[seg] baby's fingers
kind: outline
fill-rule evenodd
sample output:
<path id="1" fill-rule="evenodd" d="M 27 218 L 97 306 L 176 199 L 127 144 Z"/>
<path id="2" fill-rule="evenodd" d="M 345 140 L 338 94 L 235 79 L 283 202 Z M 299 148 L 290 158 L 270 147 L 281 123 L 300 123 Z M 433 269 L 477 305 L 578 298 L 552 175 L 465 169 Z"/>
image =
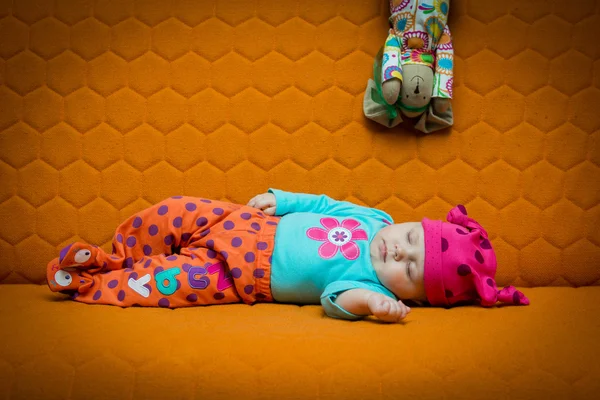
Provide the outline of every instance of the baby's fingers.
<path id="1" fill-rule="evenodd" d="M 248 202 L 248 206 L 250 206 L 256 208 L 263 209 L 267 207 L 272 206 L 270 203 L 269 197 L 263 194 L 259 195 L 258 195 L 253 198 Z"/>
<path id="2" fill-rule="evenodd" d="M 272 206 L 273 207 L 269 207 L 262 211 L 264 212 L 264 213 L 268 215 L 273 216 L 275 215 L 276 207 Z"/>
<path id="3" fill-rule="evenodd" d="M 255 207 L 256 201 L 258 196 L 255 196 L 249 200 L 247 204 L 247 205 L 251 207 Z"/>

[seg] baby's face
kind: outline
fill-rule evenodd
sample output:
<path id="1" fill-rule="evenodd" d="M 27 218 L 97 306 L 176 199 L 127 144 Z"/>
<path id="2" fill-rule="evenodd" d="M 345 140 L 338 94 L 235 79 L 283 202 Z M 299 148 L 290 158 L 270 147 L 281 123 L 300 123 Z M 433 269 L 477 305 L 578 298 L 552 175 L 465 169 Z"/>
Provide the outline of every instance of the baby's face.
<path id="1" fill-rule="evenodd" d="M 383 285 L 401 299 L 409 299 L 422 301 L 426 300 L 423 277 L 424 273 L 425 249 L 424 229 L 419 221 L 390 225 L 377 232 L 370 245 L 370 251 L 371 261 L 378 278 Z"/>

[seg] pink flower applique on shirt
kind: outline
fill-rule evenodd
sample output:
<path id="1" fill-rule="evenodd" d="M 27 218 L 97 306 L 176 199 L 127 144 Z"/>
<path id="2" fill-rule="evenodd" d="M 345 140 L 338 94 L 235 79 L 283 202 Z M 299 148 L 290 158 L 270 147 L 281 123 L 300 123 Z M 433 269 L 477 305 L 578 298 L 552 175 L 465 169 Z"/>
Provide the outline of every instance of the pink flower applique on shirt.
<path id="1" fill-rule="evenodd" d="M 354 260 L 358 258 L 360 254 L 360 250 L 355 241 L 360 240 L 368 240 L 367 233 L 362 229 L 358 229 L 360 223 L 353 219 L 344 219 L 341 223 L 335 218 L 328 217 L 320 219 L 320 223 L 325 229 L 318 227 L 309 228 L 306 233 L 309 238 L 315 240 L 324 242 L 319 248 L 318 252 L 321 257 L 325 259 L 332 258 L 340 250 L 343 256 L 349 260 Z"/>

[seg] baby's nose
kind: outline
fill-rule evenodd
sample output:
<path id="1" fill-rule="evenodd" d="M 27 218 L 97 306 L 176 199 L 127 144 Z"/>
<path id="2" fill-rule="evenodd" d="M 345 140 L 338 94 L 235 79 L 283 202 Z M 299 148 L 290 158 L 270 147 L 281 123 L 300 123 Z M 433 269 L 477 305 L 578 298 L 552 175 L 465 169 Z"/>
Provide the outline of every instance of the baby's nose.
<path id="1" fill-rule="evenodd" d="M 397 245 L 395 245 L 394 248 L 394 259 L 397 261 L 404 259 L 407 255 L 407 254 L 406 250 L 401 247 Z"/>

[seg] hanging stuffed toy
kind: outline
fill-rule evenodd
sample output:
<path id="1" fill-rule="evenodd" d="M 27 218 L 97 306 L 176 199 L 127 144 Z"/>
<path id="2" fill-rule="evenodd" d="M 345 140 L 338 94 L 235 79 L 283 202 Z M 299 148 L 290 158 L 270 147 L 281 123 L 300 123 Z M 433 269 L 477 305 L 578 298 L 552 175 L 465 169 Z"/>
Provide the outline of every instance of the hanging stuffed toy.
<path id="1" fill-rule="evenodd" d="M 450 31 L 447 25 L 449 6 L 449 0 L 390 0 L 390 8 L 391 16 L 389 20 L 391 27 L 383 48 L 379 52 L 374 63 L 374 79 L 369 79 L 364 98 L 363 107 L 366 117 L 391 128 L 402 122 L 401 114 L 409 118 L 419 118 L 415 128 L 423 132 L 428 133 L 448 127 L 454 123 L 451 103 L 453 79 L 453 49 Z"/>

